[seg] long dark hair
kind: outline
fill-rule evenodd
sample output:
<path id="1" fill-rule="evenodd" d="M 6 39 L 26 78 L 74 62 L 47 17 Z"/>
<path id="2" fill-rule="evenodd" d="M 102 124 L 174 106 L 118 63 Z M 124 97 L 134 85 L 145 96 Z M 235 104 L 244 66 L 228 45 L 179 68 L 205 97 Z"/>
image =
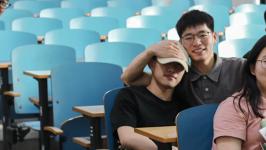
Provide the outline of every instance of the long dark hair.
<path id="1" fill-rule="evenodd" d="M 252 110 L 256 117 L 264 118 L 263 117 L 263 115 L 261 113 L 261 107 L 260 107 L 262 103 L 261 94 L 261 92 L 258 87 L 256 82 L 256 78 L 255 76 L 251 74 L 250 68 L 251 66 L 255 66 L 258 57 L 261 52 L 266 46 L 266 34 L 259 39 L 249 53 L 248 52 L 247 60 L 244 67 L 243 72 L 243 82 L 240 94 L 234 98 L 236 99 L 237 97 L 238 101 L 238 108 L 239 106 L 241 112 L 245 114 L 240 102 L 243 97 L 246 98 L 246 104 L 248 104 L 250 105 Z"/>

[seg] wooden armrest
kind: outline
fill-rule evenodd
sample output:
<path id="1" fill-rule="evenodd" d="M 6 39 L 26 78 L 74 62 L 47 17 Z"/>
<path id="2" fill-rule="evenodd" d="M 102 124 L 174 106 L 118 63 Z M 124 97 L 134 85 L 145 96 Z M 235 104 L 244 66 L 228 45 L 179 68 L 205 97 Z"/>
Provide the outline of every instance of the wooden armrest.
<path id="1" fill-rule="evenodd" d="M 38 36 L 37 39 L 38 44 L 40 44 L 44 43 L 44 36 Z"/>
<path id="2" fill-rule="evenodd" d="M 80 145 L 81 146 L 85 148 L 90 148 L 91 147 L 91 143 L 89 138 L 87 137 L 74 137 L 73 140 L 73 142 Z"/>
<path id="3" fill-rule="evenodd" d="M 63 130 L 60 129 L 56 127 L 50 126 L 45 126 L 44 129 L 44 131 L 47 131 L 55 135 L 62 135 L 63 134 Z"/>
<path id="4" fill-rule="evenodd" d="M 8 91 L 4 92 L 4 95 L 12 97 L 17 97 L 21 96 L 20 93 L 12 91 Z"/>
<path id="5" fill-rule="evenodd" d="M 218 36 L 224 36 L 224 32 L 218 32 Z"/>
<path id="6" fill-rule="evenodd" d="M 139 11 L 135 13 L 135 16 L 140 16 L 141 15 L 141 11 L 140 13 Z"/>
<path id="7" fill-rule="evenodd" d="M 163 40 L 167 39 L 167 33 L 161 33 L 161 39 Z"/>
<path id="8" fill-rule="evenodd" d="M 29 97 L 29 101 L 33 103 L 34 105 L 39 106 L 40 106 L 40 100 L 38 98 L 34 97 Z M 52 103 L 52 98 L 50 97 L 49 96 L 48 101 L 49 104 Z"/>
<path id="9" fill-rule="evenodd" d="M 83 147 L 88 149 L 89 147 L 90 149 L 91 145 L 90 138 L 88 137 L 74 137 L 73 140 L 74 143 L 78 144 Z M 101 138 L 103 140 L 103 144 L 104 148 L 107 147 L 107 137 L 106 135 L 102 135 Z M 103 149 L 96 149 L 99 150 L 105 150 Z"/>
<path id="10" fill-rule="evenodd" d="M 30 103 L 31 101 L 34 105 L 39 106 L 40 106 L 39 101 L 39 99 L 34 97 L 29 97 Z"/>
<path id="11" fill-rule="evenodd" d="M 91 13 L 85 13 L 85 17 L 86 16 L 90 17 L 91 15 Z"/>
<path id="12" fill-rule="evenodd" d="M 107 35 L 101 35 L 100 37 L 100 41 L 104 42 L 105 41 L 109 38 L 108 37 Z"/>

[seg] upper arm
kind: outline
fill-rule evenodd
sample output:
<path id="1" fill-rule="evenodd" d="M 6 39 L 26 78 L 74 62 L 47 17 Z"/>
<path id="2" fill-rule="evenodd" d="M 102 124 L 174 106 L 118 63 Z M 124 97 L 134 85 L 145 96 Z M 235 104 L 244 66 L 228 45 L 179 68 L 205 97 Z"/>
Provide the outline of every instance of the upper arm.
<path id="1" fill-rule="evenodd" d="M 130 126 L 122 126 L 117 129 L 118 136 L 121 142 L 122 140 L 123 142 L 123 140 L 128 138 L 129 137 L 134 134 L 134 128 Z M 121 143 L 123 143 L 122 141 Z"/>
<path id="2" fill-rule="evenodd" d="M 241 150 L 242 140 L 237 138 L 227 136 L 225 137 L 220 137 L 216 139 L 216 149 L 219 150 Z"/>
<path id="3" fill-rule="evenodd" d="M 137 118 L 137 105 L 134 99 L 134 94 L 127 88 L 123 88 L 125 89 L 120 90 L 117 96 L 113 107 L 111 113 L 111 120 L 114 130 L 121 126 L 130 126 L 134 127 L 136 126 Z"/>
<path id="4" fill-rule="evenodd" d="M 242 116 L 240 110 L 236 108 L 238 107 L 237 103 L 234 103 L 233 97 L 231 97 L 221 103 L 216 112 L 214 118 L 214 122 L 213 126 L 214 130 L 214 144 L 215 142 L 217 149 L 219 144 L 220 150 L 222 146 L 236 146 L 234 147 L 240 146 L 240 150 L 242 141 L 245 141 L 247 135 L 246 130 L 247 126 L 245 118 Z"/>

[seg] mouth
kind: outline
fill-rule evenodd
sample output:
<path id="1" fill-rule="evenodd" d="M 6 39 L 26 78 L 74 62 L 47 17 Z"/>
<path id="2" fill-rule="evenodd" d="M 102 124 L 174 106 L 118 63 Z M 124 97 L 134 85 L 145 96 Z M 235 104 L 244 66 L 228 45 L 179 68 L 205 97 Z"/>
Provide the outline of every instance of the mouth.
<path id="1" fill-rule="evenodd" d="M 168 79 L 176 79 L 176 77 L 172 75 L 168 74 L 163 75 Z"/>
<path id="2" fill-rule="evenodd" d="M 202 52 L 206 51 L 206 48 L 196 48 L 198 49 L 193 49 L 192 52 L 198 54 L 202 53 Z"/>

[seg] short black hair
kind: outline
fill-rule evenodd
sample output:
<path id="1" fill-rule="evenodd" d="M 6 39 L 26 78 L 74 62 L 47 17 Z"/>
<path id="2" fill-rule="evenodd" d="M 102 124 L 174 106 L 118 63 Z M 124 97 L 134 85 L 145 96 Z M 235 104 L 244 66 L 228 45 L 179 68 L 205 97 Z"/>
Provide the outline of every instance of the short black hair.
<path id="1" fill-rule="evenodd" d="M 184 13 L 178 21 L 176 25 L 176 29 L 180 38 L 181 38 L 183 33 L 186 29 L 186 28 L 190 27 L 194 27 L 194 26 L 206 24 L 209 29 L 213 32 L 214 30 L 214 20 L 212 16 L 207 13 L 203 11 L 197 10 L 192 10 L 185 13 Z"/>

